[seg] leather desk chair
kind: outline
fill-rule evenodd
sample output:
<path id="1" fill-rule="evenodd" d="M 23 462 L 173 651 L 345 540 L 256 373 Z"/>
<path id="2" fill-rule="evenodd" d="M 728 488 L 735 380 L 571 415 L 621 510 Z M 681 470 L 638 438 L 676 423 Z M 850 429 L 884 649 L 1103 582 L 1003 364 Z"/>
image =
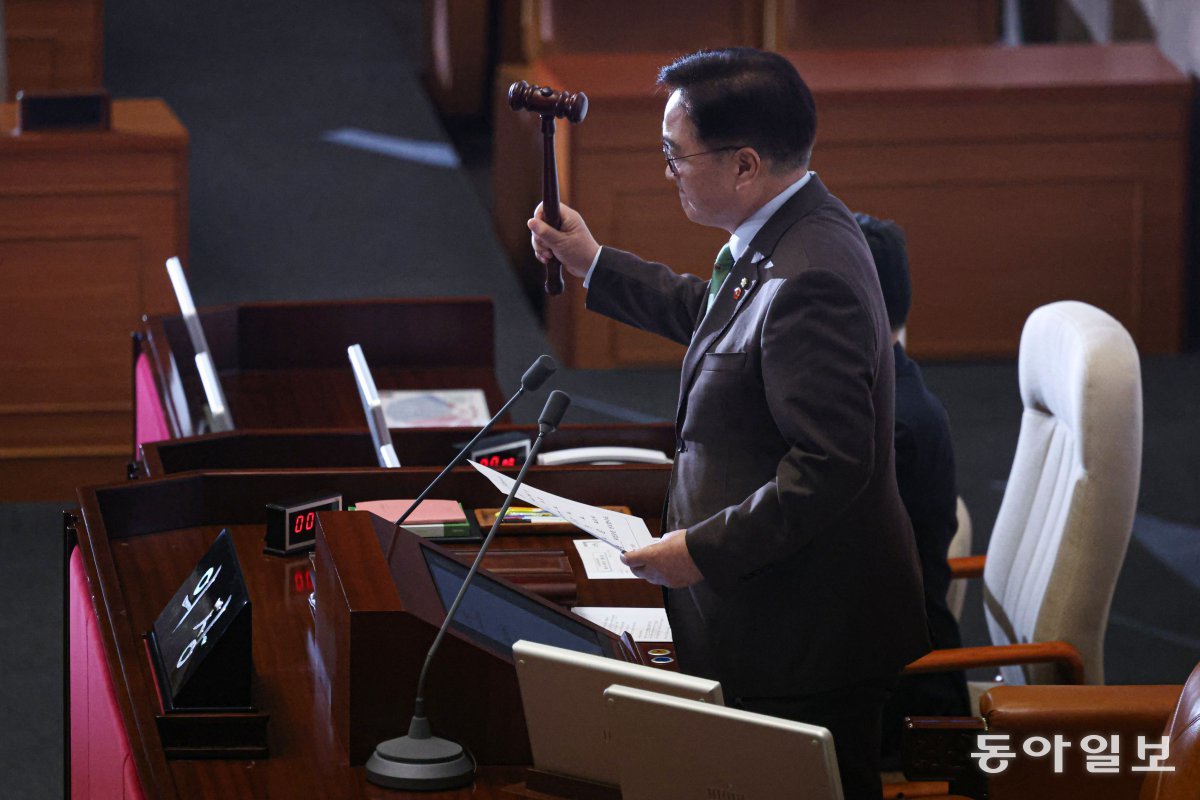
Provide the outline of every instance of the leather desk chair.
<path id="1" fill-rule="evenodd" d="M 908 666 L 907 672 L 923 672 L 997 666 L 1007 684 L 1102 683 L 1104 634 L 1112 595 L 1129 540 L 1139 486 L 1142 443 L 1142 409 L 1140 368 L 1136 349 L 1127 331 L 1107 313 L 1083 303 L 1063 300 L 1034 310 L 1023 329 L 1019 355 L 1019 381 L 1024 413 L 1010 477 L 985 558 L 955 559 L 956 574 L 983 574 L 985 613 L 994 646 L 935 651 Z"/>

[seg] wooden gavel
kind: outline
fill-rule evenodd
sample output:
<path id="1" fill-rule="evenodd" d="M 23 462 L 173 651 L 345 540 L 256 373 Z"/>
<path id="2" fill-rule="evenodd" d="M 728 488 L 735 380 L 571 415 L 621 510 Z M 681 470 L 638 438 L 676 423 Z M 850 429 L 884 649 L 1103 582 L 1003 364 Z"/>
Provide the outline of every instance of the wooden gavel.
<path id="1" fill-rule="evenodd" d="M 559 200 L 557 169 L 554 147 L 555 118 L 565 118 L 574 124 L 582 121 L 587 114 L 588 102 L 586 95 L 581 92 L 574 93 L 556 91 L 548 87 L 532 86 L 522 79 L 511 86 L 508 93 L 508 104 L 513 111 L 526 110 L 535 112 L 541 115 L 544 150 L 543 175 L 543 217 L 546 223 L 557 229 L 561 229 L 562 222 Z M 547 295 L 560 295 L 564 289 L 561 263 L 553 255 L 546 265 L 546 279 L 544 288 Z"/>

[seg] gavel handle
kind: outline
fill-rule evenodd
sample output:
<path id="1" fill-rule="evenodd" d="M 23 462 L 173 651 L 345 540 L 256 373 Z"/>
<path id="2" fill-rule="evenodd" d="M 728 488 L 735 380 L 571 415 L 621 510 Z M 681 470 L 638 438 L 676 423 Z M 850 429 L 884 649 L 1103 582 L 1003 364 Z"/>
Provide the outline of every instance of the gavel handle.
<path id="1" fill-rule="evenodd" d="M 557 172 L 554 145 L 555 121 L 553 115 L 543 114 L 542 119 L 542 129 L 544 140 L 543 198 L 543 217 L 546 223 L 557 229 L 561 229 L 562 223 L 559 201 Z M 544 286 L 545 293 L 550 296 L 561 295 L 565 289 L 560 260 L 552 256 L 546 263 L 546 278 Z"/>

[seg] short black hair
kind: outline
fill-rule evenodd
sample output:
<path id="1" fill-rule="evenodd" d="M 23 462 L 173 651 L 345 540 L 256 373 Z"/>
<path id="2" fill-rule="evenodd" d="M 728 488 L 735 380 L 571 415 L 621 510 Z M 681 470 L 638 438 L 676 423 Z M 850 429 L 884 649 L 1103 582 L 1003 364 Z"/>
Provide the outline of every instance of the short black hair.
<path id="1" fill-rule="evenodd" d="M 855 217 L 867 242 L 877 269 L 891 330 L 896 331 L 904 326 L 911 307 L 912 289 L 906 246 L 906 239 L 903 229 L 892 220 L 882 220 L 863 213 L 856 213 Z"/>
<path id="2" fill-rule="evenodd" d="M 781 55 L 752 48 L 730 48 L 720 50 L 700 51 L 680 58 L 660 70 L 658 84 L 673 91 L 680 90 L 684 111 L 695 126 L 700 140 L 708 147 L 751 146 L 766 160 L 785 168 L 800 168 L 808 165 L 816 133 L 816 110 L 811 92 L 794 66 Z"/>

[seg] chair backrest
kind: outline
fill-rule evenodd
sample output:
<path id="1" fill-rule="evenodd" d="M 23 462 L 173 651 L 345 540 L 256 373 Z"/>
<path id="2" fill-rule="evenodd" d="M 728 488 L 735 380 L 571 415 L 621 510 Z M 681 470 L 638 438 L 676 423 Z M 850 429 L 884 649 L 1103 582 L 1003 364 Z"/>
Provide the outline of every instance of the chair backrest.
<path id="1" fill-rule="evenodd" d="M 984 577 L 985 610 L 992 641 L 997 644 L 1064 640 L 1080 650 L 1088 683 L 1103 683 L 1103 643 L 1112 595 L 1131 532 L 1139 485 L 1142 447 L 1142 397 L 1138 354 L 1129 333 L 1107 313 L 1081 302 L 1065 301 L 1042 306 L 1030 315 L 1022 333 L 1019 356 L 1019 382 L 1024 411 L 1013 467 L 988 548 Z M 1059 682 L 1053 665 L 1002 667 L 1005 682 L 1016 684 Z"/>
<path id="2" fill-rule="evenodd" d="M 134 397 L 136 412 L 135 437 L 136 456 L 140 455 L 140 446 L 148 442 L 159 441 L 171 438 L 170 432 L 162 402 L 147 354 L 143 352 L 138 354 L 135 364 Z"/>
<path id="3" fill-rule="evenodd" d="M 1169 757 L 1164 764 L 1174 769 L 1169 772 L 1148 772 L 1142 786 L 1138 800 L 1193 800 L 1200 795 L 1200 664 L 1193 671 L 1185 684 L 1179 700 L 1164 733 L 1169 742 Z"/>

